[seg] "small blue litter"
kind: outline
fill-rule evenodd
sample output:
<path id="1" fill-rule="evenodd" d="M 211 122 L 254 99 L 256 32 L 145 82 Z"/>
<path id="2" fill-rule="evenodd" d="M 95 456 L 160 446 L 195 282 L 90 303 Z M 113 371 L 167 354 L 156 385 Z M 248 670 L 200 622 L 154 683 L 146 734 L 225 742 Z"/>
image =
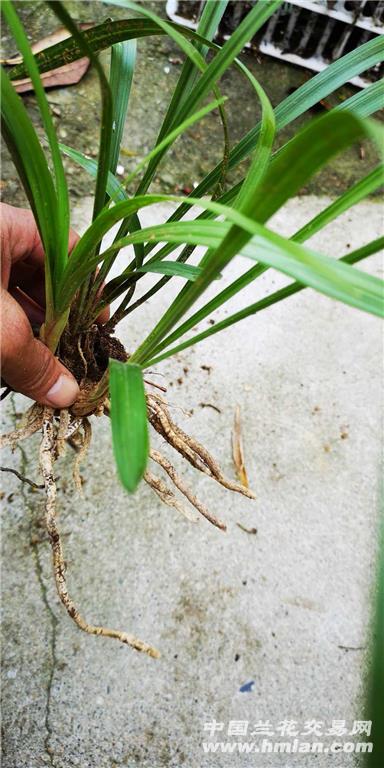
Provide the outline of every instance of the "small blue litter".
<path id="1" fill-rule="evenodd" d="M 255 683 L 254 679 L 242 685 L 239 690 L 241 691 L 239 692 L 251 692 Z"/>

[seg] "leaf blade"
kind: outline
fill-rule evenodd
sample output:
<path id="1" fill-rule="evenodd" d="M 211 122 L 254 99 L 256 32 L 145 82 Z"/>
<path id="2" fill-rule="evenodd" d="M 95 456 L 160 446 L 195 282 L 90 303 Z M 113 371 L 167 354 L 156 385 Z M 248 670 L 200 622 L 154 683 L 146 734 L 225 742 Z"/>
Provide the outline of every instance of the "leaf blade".
<path id="1" fill-rule="evenodd" d="M 47 4 L 72 34 L 80 49 L 91 61 L 98 75 L 102 100 L 102 106 L 100 124 L 100 132 L 98 166 L 93 211 L 93 220 L 104 207 L 111 152 L 112 134 L 112 124 L 113 106 L 111 90 L 103 68 L 87 40 L 86 31 L 82 33 L 60 0 L 46 0 Z"/>
<path id="2" fill-rule="evenodd" d="M 136 270 L 136 272 L 147 273 L 154 273 L 171 276 L 177 276 L 193 282 L 201 275 L 201 267 L 180 263 L 176 261 L 158 261 L 147 265 L 143 265 Z"/>
<path id="3" fill-rule="evenodd" d="M 176 345 L 175 347 L 169 348 L 144 363 L 144 367 L 151 367 L 160 362 L 209 337 L 218 333 L 248 317 L 252 316 L 265 309 L 305 289 L 305 286 L 298 282 L 294 282 L 258 301 L 233 314 L 202 332 Z M 347 254 L 339 260 L 351 265 L 357 263 L 380 250 L 384 247 L 384 236 L 356 250 Z"/>
<path id="4" fill-rule="evenodd" d="M 252 217 L 252 221 L 264 223 L 318 170 L 336 154 L 364 135 L 382 139 L 382 131 L 375 122 L 359 118 L 347 112 L 332 112 L 310 123 L 283 147 L 276 158 L 269 166 L 253 194 L 251 189 L 243 209 Z M 151 332 L 134 353 L 135 362 L 140 362 L 153 354 L 158 344 L 205 290 L 214 278 L 244 246 L 250 238 L 251 218 L 241 224 L 240 217 L 236 222 L 237 211 L 223 206 L 222 213 L 238 226 L 232 227 L 219 247 L 206 253 L 201 263 L 204 272 L 198 280 L 185 286 Z M 315 279 L 317 288 L 329 290 L 329 295 L 346 301 L 362 308 L 356 292 L 350 283 L 351 294 L 348 299 L 348 291 L 338 291 L 344 280 L 322 280 L 328 269 L 325 263 L 321 266 L 320 259 L 317 266 L 319 271 L 316 279 L 316 269 L 307 271 L 304 281 Z M 281 252 L 274 264 L 263 257 L 257 260 L 276 266 L 284 272 L 288 263 Z M 377 302 L 370 301 L 367 291 L 366 299 L 371 311 L 378 313 Z M 286 249 L 293 255 L 292 242 L 286 242 Z M 277 244 L 273 233 L 269 232 L 269 240 Z M 214 211 L 213 203 L 200 202 Z M 291 274 L 298 279 L 303 280 L 301 274 Z M 334 277 L 338 268 L 333 267 Z M 293 266 L 291 261 L 288 268 Z"/>
<path id="5" fill-rule="evenodd" d="M 54 245 L 50 243 L 47 254 L 49 265 L 47 280 L 46 301 L 46 322 L 49 323 L 54 319 L 56 299 L 61 277 L 64 272 L 68 256 L 69 220 L 69 201 L 66 180 L 61 156 L 49 106 L 41 80 L 39 71 L 23 26 L 10 0 L 4 0 L 2 8 L 3 12 L 21 53 L 33 85 L 44 129 L 48 142 L 53 165 L 53 177 L 55 181 L 53 196 L 44 207 L 45 211 L 44 218 L 48 216 L 47 208 L 50 207 L 54 218 L 54 228 L 56 232 Z M 14 118 L 11 122 L 11 132 L 15 129 Z M 42 193 L 43 201 L 46 194 L 43 189 Z M 49 183 L 48 190 L 53 186 Z M 46 222 L 45 230 L 49 227 Z M 27 113 L 24 113 L 28 121 Z M 34 163 L 32 158 L 30 164 Z"/>
<path id="6" fill-rule="evenodd" d="M 133 493 L 136 489 L 145 472 L 149 451 L 148 425 L 145 392 L 142 371 L 139 366 L 111 359 L 109 365 L 110 377 L 111 417 L 113 448 L 120 480 L 128 492 Z"/>
<path id="7" fill-rule="evenodd" d="M 97 178 L 97 169 L 98 165 L 96 160 L 73 148 L 59 142 L 60 151 L 67 156 L 85 170 L 88 174 L 94 178 Z M 113 173 L 109 172 L 107 184 L 107 192 L 108 196 L 116 201 L 128 200 L 128 196 L 120 183 Z"/>
<path id="8" fill-rule="evenodd" d="M 109 166 L 109 171 L 113 174 L 115 174 L 119 156 L 120 148 L 128 107 L 136 59 L 136 40 L 130 40 L 112 45 L 111 56 L 110 81 L 110 87 L 112 94 L 113 110 L 111 152 Z"/>

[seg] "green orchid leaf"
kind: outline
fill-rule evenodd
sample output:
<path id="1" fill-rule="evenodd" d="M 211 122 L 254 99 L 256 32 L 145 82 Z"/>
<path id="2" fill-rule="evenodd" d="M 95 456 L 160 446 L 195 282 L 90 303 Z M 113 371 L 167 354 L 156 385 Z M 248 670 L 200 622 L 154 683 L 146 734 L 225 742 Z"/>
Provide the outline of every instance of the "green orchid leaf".
<path id="1" fill-rule="evenodd" d="M 148 273 L 156 273 L 164 275 L 175 276 L 181 277 L 193 282 L 200 276 L 202 271 L 200 267 L 171 261 L 161 261 L 157 262 L 155 261 L 150 264 L 144 265 L 137 269 L 137 272 Z"/>
<path id="2" fill-rule="evenodd" d="M 131 493 L 135 491 L 145 472 L 148 458 L 149 446 L 147 410 L 142 370 L 139 366 L 111 359 L 109 364 L 110 380 L 111 416 L 113 446 L 119 477 L 124 487 Z"/>

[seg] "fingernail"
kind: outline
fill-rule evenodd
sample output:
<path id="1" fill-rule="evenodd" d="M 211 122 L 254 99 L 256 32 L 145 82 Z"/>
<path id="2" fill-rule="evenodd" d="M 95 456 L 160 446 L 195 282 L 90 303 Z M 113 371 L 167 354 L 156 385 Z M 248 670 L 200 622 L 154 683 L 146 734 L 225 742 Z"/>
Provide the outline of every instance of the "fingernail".
<path id="1" fill-rule="evenodd" d="M 61 408 L 66 407 L 74 403 L 79 393 L 79 388 L 75 379 L 64 374 L 61 374 L 53 386 L 51 387 L 46 396 L 47 400 L 49 400 L 50 404 L 56 407 Z"/>

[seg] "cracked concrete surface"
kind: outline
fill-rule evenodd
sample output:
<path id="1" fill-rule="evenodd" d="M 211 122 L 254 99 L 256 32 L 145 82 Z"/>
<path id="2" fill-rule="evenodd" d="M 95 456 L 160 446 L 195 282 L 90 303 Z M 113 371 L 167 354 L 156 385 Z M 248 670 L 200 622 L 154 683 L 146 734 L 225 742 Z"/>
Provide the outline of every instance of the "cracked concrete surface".
<path id="1" fill-rule="evenodd" d="M 131 631 L 161 649 L 162 659 L 154 661 L 112 641 L 82 635 L 67 617 L 54 591 L 49 547 L 42 524 L 43 496 L 9 474 L 3 476 L 2 572 L 3 658 L 2 712 L 4 768 L 73 768 L 137 768 L 212 768 L 286 768 L 286 755 L 203 755 L 205 721 L 224 722 L 224 734 L 229 720 L 299 720 L 362 719 L 362 680 L 367 659 L 368 627 L 378 512 L 379 419 L 382 377 L 377 365 L 382 339 L 379 321 L 308 290 L 159 366 L 176 420 L 210 448 L 228 474 L 232 473 L 230 438 L 236 403 L 241 405 L 246 466 L 258 499 L 254 503 L 229 493 L 175 460 L 199 497 L 229 524 L 224 535 L 202 520 L 194 526 L 163 505 L 144 484 L 133 498 L 125 494 L 116 481 L 108 421 L 94 419 L 94 440 L 84 469 L 84 498 L 73 491 L 70 452 L 59 464 L 59 519 L 67 562 L 69 587 L 86 618 Z M 337 256 L 380 234 L 383 211 L 377 203 L 363 203 L 313 240 L 313 246 Z M 309 197 L 294 200 L 273 222 L 288 235 L 324 206 L 327 200 Z M 131 350 L 165 307 L 164 296 L 146 305 L 146 311 L 121 325 L 121 338 Z M 5 450 L 1 461 L 38 482 L 37 435 L 13 454 Z M 270 271 L 232 307 L 237 308 L 281 284 L 284 280 Z M 318 768 L 348 768 L 360 764 L 353 755 L 317 756 Z M 17 395 L 4 411 L 8 427 L 26 405 L 26 399 Z M 85 198 L 75 212 L 75 226 L 83 228 L 91 202 Z M 291 755 L 289 767 L 308 768 L 314 764 L 311 756 Z M 359 267 L 378 275 L 381 261 L 375 256 Z M 238 273 L 236 263 L 223 276 L 224 283 Z M 246 534 L 235 523 L 257 528 L 257 535 Z M 144 216 L 162 217 L 162 208 Z M 209 402 L 221 411 L 199 405 Z"/>

